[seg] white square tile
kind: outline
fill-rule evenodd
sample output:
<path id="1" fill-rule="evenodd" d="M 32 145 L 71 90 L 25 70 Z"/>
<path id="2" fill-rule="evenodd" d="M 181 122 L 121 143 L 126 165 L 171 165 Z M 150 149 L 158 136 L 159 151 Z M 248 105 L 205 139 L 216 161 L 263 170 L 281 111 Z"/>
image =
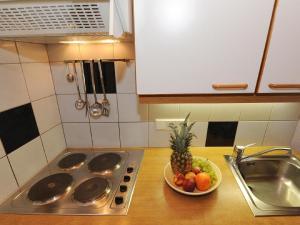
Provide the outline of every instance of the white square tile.
<path id="1" fill-rule="evenodd" d="M 1 179 L 0 186 L 0 191 L 1 189 L 0 196 L 0 204 L 3 202 L 11 195 L 16 191 L 17 191 L 18 187 L 12 171 L 7 158 L 5 157 L 1 159 L 0 160 L 0 181 Z"/>
<path id="2" fill-rule="evenodd" d="M 296 150 L 300 151 L 300 121 L 298 121 L 296 129 L 293 135 L 293 138 L 291 144 L 292 148 Z"/>
<path id="3" fill-rule="evenodd" d="M 79 51 L 79 45 L 77 44 L 51 44 L 47 45 L 47 50 L 50 63 L 51 62 L 62 62 L 65 60 L 79 60 L 81 59 Z"/>
<path id="4" fill-rule="evenodd" d="M 33 110 L 37 124 L 40 134 L 41 134 L 53 127 L 57 125 L 61 122 L 57 103 L 56 98 L 56 96 L 53 96 L 46 98 L 33 102 L 32 103 Z"/>
<path id="5" fill-rule="evenodd" d="M 273 106 L 271 114 L 270 120 L 298 120 L 300 115 L 300 103 L 274 103 Z"/>
<path id="6" fill-rule="evenodd" d="M 197 136 L 192 139 L 192 144 L 193 148 L 195 146 L 199 147 L 200 146 L 205 146 L 207 133 L 208 126 L 208 122 L 196 122 L 196 123 L 193 127 L 191 131 Z"/>
<path id="7" fill-rule="evenodd" d="M 180 118 L 179 109 L 179 104 L 149 104 L 149 121 L 155 121 L 155 119 L 163 119 L 176 118 Z"/>
<path id="8" fill-rule="evenodd" d="M 114 58 L 119 59 L 135 59 L 135 53 L 134 44 L 132 43 L 115 43 L 114 46 Z"/>
<path id="9" fill-rule="evenodd" d="M 68 73 L 67 64 L 66 64 L 62 62 L 58 62 L 54 63 L 50 63 L 51 71 L 56 94 L 77 94 L 76 82 L 69 82 L 66 77 L 67 73 Z M 81 67 L 79 63 L 76 63 L 76 69 L 78 80 L 80 91 L 82 93 L 84 93 L 83 83 L 82 78 L 82 74 Z M 72 64 L 68 64 L 70 73 L 74 73 Z"/>
<path id="10" fill-rule="evenodd" d="M 92 141 L 91 137 L 90 124 L 88 123 L 64 123 L 63 126 L 66 139 L 67 147 L 92 147 Z"/>
<path id="11" fill-rule="evenodd" d="M 189 114 L 187 113 L 191 113 L 189 120 L 192 122 L 193 121 L 208 121 L 211 111 L 211 104 L 181 104 L 179 105 L 180 111 L 180 117 L 182 118 L 184 118 Z"/>
<path id="12" fill-rule="evenodd" d="M 0 63 L 19 63 L 19 58 L 16 47 L 15 42 L 9 41 L 0 41 Z"/>
<path id="13" fill-rule="evenodd" d="M 25 81 L 22 72 L 21 68 L 19 64 L 4 64 L 0 65 L 0 82 L 1 86 L 0 91 L 0 112 L 15 107 L 28 103 L 30 101 L 27 90 Z"/>
<path id="14" fill-rule="evenodd" d="M 114 58 L 113 53 L 113 44 L 81 44 L 83 45 L 79 45 L 80 57 L 83 59 L 112 59 Z"/>
<path id="15" fill-rule="evenodd" d="M 108 117 L 104 116 L 102 116 L 96 119 L 90 116 L 90 122 L 118 122 L 119 119 L 118 114 L 117 97 L 117 95 L 115 94 L 107 94 L 107 98 L 109 102 L 110 106 L 110 112 Z M 92 104 L 94 103 L 94 96 L 91 94 L 88 95 L 89 103 Z M 97 98 L 100 103 L 102 102 L 103 96 L 102 94 L 97 94 Z"/>
<path id="16" fill-rule="evenodd" d="M 40 171 L 47 163 L 41 140 L 40 137 L 38 137 L 24 145 L 8 155 L 8 157 L 12 166 L 15 175 L 20 186 L 24 185 L 27 181 Z"/>
<path id="17" fill-rule="evenodd" d="M 240 104 L 233 104 L 227 103 L 225 104 L 212 104 L 211 109 L 212 109 L 209 121 L 238 121 L 240 116 Z"/>
<path id="18" fill-rule="evenodd" d="M 120 123 L 120 133 L 121 143 L 121 147 L 148 147 L 148 123 L 146 122 L 140 122 L 136 123 Z"/>
<path id="19" fill-rule="evenodd" d="M 48 57 L 45 45 L 39 44 L 26 43 L 22 42 L 16 42 L 19 54 L 20 60 L 22 63 L 35 62 L 48 62 Z"/>
<path id="20" fill-rule="evenodd" d="M 62 125 L 58 125 L 45 133 L 41 135 L 42 140 L 45 151 L 48 161 L 48 162 L 52 161 L 55 157 L 63 151 L 65 150 L 66 146 L 63 130 Z"/>
<path id="21" fill-rule="evenodd" d="M 264 121 L 269 120 L 272 108 L 273 103 L 243 103 L 245 104 L 240 104 L 240 108 L 241 112 L 240 116 L 240 120 L 245 121 Z"/>
<path id="22" fill-rule="evenodd" d="M 117 95 L 118 99 L 119 119 L 120 122 L 132 122 L 147 121 L 148 119 L 148 105 L 146 104 L 139 104 L 139 100 L 137 95 L 135 94 L 119 94 Z"/>
<path id="23" fill-rule="evenodd" d="M 79 97 L 75 94 L 76 95 L 57 95 L 57 97 L 60 113 L 62 122 L 87 122 L 89 121 L 88 114 L 86 117 L 86 109 L 78 110 L 75 107 L 75 102 L 78 98 Z"/>
<path id="24" fill-rule="evenodd" d="M 295 130 L 297 125 L 297 121 L 270 121 L 268 125 L 267 129 L 263 143 L 263 145 L 274 146 L 290 146 L 293 136 Z"/>
<path id="25" fill-rule="evenodd" d="M 5 150 L 2 143 L 1 138 L 0 141 L 0 158 L 1 158 L 6 155 Z"/>
<path id="26" fill-rule="evenodd" d="M 149 147 L 169 147 L 170 131 L 171 130 L 157 130 L 154 122 L 149 122 Z"/>
<path id="27" fill-rule="evenodd" d="M 268 123 L 267 121 L 240 121 L 237 128 L 235 140 L 235 144 L 238 145 L 247 145 L 252 143 L 256 143 L 257 147 L 258 146 L 262 145 L 266 131 Z"/>
<path id="28" fill-rule="evenodd" d="M 21 65 L 22 66 L 26 82 L 27 85 L 30 98 L 32 101 L 36 100 L 55 94 L 49 63 L 26 63 Z"/>
<path id="29" fill-rule="evenodd" d="M 135 62 L 133 61 L 129 61 L 131 62 L 115 62 L 116 86 L 117 84 L 117 93 L 136 93 L 136 83 L 135 66 Z"/>
<path id="30" fill-rule="evenodd" d="M 119 128 L 118 123 L 91 123 L 91 127 L 93 143 L 94 147 L 101 147 L 114 148 L 118 148 L 120 147 Z"/>

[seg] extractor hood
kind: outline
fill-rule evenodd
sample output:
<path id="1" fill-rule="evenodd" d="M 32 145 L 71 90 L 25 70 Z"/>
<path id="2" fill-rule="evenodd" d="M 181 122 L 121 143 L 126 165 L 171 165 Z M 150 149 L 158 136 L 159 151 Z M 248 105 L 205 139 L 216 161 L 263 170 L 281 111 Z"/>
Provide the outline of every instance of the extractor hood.
<path id="1" fill-rule="evenodd" d="M 29 0 L 30 1 L 22 0 L 13 1 L 11 0 L 0 0 L 0 39 L 35 42 L 42 43 L 54 43 L 68 41 L 90 41 L 100 40 L 106 38 L 114 38 L 127 40 L 131 38 L 132 28 L 132 0 L 49 0 L 45 1 Z"/>

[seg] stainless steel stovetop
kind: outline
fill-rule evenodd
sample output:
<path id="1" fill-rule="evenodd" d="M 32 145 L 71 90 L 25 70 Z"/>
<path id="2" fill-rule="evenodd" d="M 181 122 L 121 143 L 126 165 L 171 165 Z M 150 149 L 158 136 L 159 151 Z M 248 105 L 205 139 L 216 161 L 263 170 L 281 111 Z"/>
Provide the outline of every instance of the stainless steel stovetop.
<path id="1" fill-rule="evenodd" d="M 0 212 L 4 213 L 35 214 L 50 214 L 73 215 L 126 215 L 128 211 L 136 180 L 139 168 L 144 154 L 143 150 L 124 151 L 112 150 L 108 151 L 100 150 L 88 150 L 80 151 L 68 151 L 61 154 L 37 175 L 0 206 Z"/>

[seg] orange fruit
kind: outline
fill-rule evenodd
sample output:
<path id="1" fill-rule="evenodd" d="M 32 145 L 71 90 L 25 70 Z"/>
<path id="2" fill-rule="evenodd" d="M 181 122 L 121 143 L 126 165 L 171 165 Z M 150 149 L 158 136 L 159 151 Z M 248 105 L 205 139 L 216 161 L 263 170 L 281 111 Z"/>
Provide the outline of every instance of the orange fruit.
<path id="1" fill-rule="evenodd" d="M 211 179 L 209 175 L 210 174 L 208 174 L 204 172 L 200 172 L 202 173 L 198 173 L 195 177 L 195 180 L 197 189 L 201 191 L 205 191 L 209 189 L 211 186 Z"/>

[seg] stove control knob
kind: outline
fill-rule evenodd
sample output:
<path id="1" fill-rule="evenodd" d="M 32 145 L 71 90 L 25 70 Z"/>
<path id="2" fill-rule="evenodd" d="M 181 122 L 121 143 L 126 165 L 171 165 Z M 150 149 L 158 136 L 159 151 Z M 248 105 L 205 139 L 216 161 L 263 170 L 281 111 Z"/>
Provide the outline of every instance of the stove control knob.
<path id="1" fill-rule="evenodd" d="M 123 179 L 124 182 L 129 182 L 130 180 L 130 176 L 125 175 Z"/>
<path id="2" fill-rule="evenodd" d="M 133 167 L 128 167 L 127 169 L 127 173 L 132 173 L 134 171 Z"/>
<path id="3" fill-rule="evenodd" d="M 120 192 L 126 192 L 127 190 L 127 186 L 125 185 L 121 185 L 120 188 Z"/>
<path id="4" fill-rule="evenodd" d="M 123 197 L 121 196 L 116 196 L 115 199 L 115 203 L 118 205 L 122 204 L 124 201 Z"/>

